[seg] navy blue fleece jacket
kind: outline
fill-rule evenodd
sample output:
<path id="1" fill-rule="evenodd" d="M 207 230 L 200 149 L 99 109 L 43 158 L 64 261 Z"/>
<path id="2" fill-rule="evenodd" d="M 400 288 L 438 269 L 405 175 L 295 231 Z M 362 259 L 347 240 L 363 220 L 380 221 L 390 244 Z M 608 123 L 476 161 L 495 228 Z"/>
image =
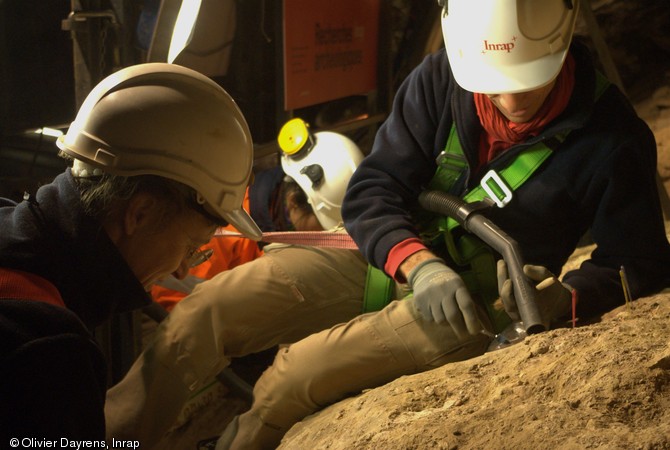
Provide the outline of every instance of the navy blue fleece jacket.
<path id="1" fill-rule="evenodd" d="M 13 438 L 101 440 L 105 438 L 104 403 L 107 384 L 106 365 L 102 354 L 90 332 L 115 312 L 125 311 L 150 304 L 150 299 L 98 221 L 86 216 L 82 208 L 79 194 L 68 169 L 51 183 L 40 188 L 33 199 L 17 203 L 7 199 L 0 199 L 0 267 L 28 272 L 46 279 L 58 289 L 66 308 L 24 298 L 0 298 L 0 441 L 3 447 Z"/>
<path id="2" fill-rule="evenodd" d="M 525 262 L 544 266 L 558 274 L 584 234 L 589 230 L 597 247 L 590 258 L 579 269 L 567 273 L 563 280 L 579 291 L 579 314 L 586 317 L 612 308 L 624 302 L 619 273 L 620 266 L 625 265 L 633 297 L 643 296 L 670 285 L 670 247 L 666 237 L 655 178 L 657 158 L 654 136 L 619 90 L 612 84 L 595 104 L 595 72 L 590 55 L 584 46 L 573 43 L 571 50 L 576 62 L 575 87 L 567 108 L 540 135 L 510 149 L 475 172 L 468 169 L 459 189 L 461 195 L 476 185 L 489 169 L 499 169 L 523 149 L 539 140 L 550 142 L 552 136 L 570 129 L 569 137 L 514 194 L 513 200 L 504 208 L 491 208 L 484 213 L 520 244 Z M 372 150 L 351 178 L 342 211 L 346 228 L 370 262 L 383 269 L 390 250 L 400 242 L 418 235 L 410 211 L 417 208 L 417 195 L 424 190 L 436 171 L 436 157 L 445 147 L 449 131 L 454 120 L 469 167 L 477 167 L 479 137 L 482 130 L 471 93 L 460 88 L 454 81 L 445 52 L 441 50 L 429 56 L 411 73 L 398 90 L 390 115 L 378 132 Z"/>

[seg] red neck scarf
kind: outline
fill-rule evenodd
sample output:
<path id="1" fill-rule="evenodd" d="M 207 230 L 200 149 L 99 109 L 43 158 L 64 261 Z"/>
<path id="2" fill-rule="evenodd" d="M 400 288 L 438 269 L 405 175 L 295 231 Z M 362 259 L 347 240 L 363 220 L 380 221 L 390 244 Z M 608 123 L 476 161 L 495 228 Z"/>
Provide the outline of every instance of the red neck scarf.
<path id="1" fill-rule="evenodd" d="M 480 138 L 479 161 L 480 165 L 491 160 L 500 153 L 532 136 L 537 136 L 544 127 L 564 111 L 570 99 L 575 82 L 574 69 L 574 59 L 569 53 L 557 78 L 553 88 L 538 111 L 529 122 L 515 123 L 510 121 L 500 112 L 487 95 L 478 93 L 473 94 L 478 116 L 484 131 Z"/>

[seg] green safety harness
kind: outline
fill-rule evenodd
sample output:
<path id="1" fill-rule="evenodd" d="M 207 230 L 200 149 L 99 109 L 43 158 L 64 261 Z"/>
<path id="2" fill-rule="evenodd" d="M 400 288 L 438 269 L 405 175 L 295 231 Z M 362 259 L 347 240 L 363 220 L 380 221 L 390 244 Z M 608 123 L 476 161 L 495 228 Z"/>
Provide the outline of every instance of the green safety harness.
<path id="1" fill-rule="evenodd" d="M 458 222 L 450 217 L 433 215 L 422 236 L 425 241 L 440 244 L 442 239 L 451 260 L 457 267 L 453 267 L 462 277 L 471 294 L 478 296 L 484 303 L 496 333 L 500 332 L 511 322 L 504 310 L 492 306 L 499 296 L 497 283 L 495 251 L 474 235 L 460 229 Z M 465 195 L 462 199 L 469 203 L 477 202 L 489 198 L 500 207 L 504 207 L 512 199 L 512 192 L 522 185 L 551 154 L 553 150 L 544 142 L 538 142 L 521 152 L 504 168 L 498 172 L 491 170 L 482 179 L 480 184 Z M 455 124 L 452 125 L 444 151 L 436 159 L 438 167 L 427 189 L 448 192 L 465 171 L 467 164 L 458 135 Z M 380 311 L 393 298 L 395 282 L 381 270 L 369 265 L 364 296 L 363 312 Z M 596 102 L 611 84 L 600 72 L 596 72 Z M 553 141 L 558 144 L 564 142 L 568 135 L 568 131 L 553 137 Z"/>

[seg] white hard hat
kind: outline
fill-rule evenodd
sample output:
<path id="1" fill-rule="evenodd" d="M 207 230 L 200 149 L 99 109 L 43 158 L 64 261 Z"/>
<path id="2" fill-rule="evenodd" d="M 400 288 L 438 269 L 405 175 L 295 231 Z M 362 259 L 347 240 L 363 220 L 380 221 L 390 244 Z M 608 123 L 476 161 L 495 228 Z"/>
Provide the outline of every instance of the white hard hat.
<path id="1" fill-rule="evenodd" d="M 123 176 L 154 175 L 177 181 L 194 189 L 197 194 L 197 201 L 209 213 L 230 223 L 241 232 L 252 239 L 259 239 L 262 232 L 241 206 L 252 173 L 253 155 L 253 143 L 245 118 L 233 100 L 223 88 L 207 77 L 191 69 L 176 65 L 163 63 L 146 63 L 125 68 L 105 78 L 89 93 L 67 133 L 58 140 L 58 147 L 74 158 L 111 174 Z"/>
<path id="2" fill-rule="evenodd" d="M 285 173 L 297 182 L 301 189 L 305 192 L 319 222 L 324 229 L 330 229 L 342 223 L 341 206 L 349 180 L 363 158 L 363 154 L 356 144 L 348 137 L 338 133 L 326 131 L 311 133 L 306 123 L 299 118 L 288 121 L 282 128 L 277 138 L 282 151 L 281 164 Z"/>
<path id="3" fill-rule="evenodd" d="M 447 53 L 454 76 L 458 84 L 467 91 L 490 94 L 515 93 L 536 89 L 550 83 L 559 73 L 571 42 L 579 5 L 579 0 L 440 0 L 442 11 L 442 30 Z"/>

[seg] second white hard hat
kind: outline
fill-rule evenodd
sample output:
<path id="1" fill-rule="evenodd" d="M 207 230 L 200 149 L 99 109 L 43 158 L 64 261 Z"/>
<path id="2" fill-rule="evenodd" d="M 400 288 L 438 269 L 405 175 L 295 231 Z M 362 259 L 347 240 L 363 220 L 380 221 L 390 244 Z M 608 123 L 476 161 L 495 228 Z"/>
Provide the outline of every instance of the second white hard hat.
<path id="1" fill-rule="evenodd" d="M 279 133 L 278 140 L 282 152 L 281 163 L 284 173 L 294 179 L 305 193 L 321 226 L 325 229 L 330 229 L 342 223 L 341 206 L 349 180 L 363 158 L 363 154 L 357 145 L 347 136 L 330 131 L 310 132 L 307 125 L 302 119 L 297 118 L 291 120 L 284 125 Z"/>

